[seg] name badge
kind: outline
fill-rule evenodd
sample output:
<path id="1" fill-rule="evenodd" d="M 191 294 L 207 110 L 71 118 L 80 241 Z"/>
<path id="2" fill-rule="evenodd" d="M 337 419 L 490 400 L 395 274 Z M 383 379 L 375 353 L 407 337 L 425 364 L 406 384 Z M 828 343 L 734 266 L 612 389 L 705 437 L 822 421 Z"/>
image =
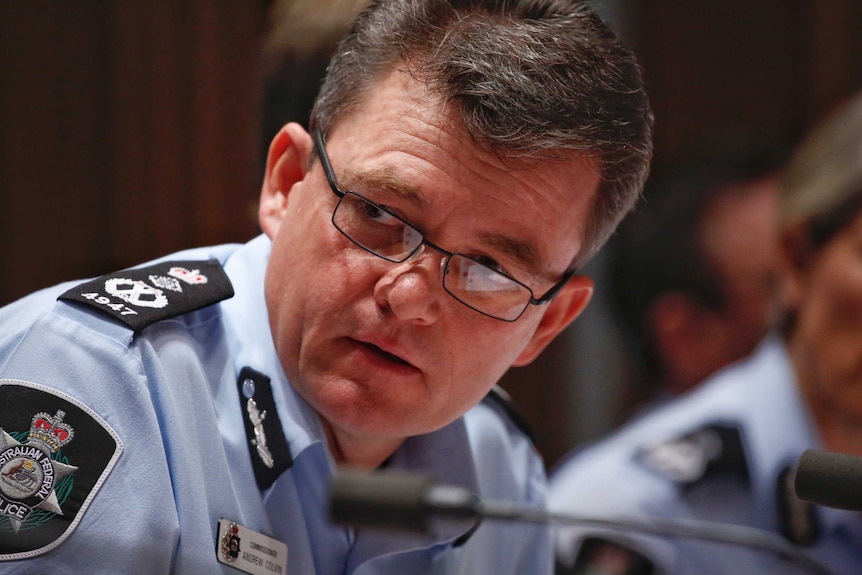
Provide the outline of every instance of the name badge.
<path id="1" fill-rule="evenodd" d="M 254 575 L 287 575 L 287 548 L 286 544 L 265 535 L 244 527 L 228 519 L 221 519 L 218 524 L 217 547 L 217 559 L 220 563 L 228 565 L 247 573 Z"/>

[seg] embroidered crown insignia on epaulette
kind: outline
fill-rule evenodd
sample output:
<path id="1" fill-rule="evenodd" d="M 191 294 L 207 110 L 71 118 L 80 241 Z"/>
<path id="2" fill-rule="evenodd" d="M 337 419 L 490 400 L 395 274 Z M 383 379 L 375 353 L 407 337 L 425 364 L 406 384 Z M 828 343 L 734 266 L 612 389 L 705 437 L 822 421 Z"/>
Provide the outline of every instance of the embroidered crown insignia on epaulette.
<path id="1" fill-rule="evenodd" d="M 140 268 L 129 269 L 113 273 L 77 286 L 61 295 L 58 299 L 79 302 L 96 309 L 124 323 L 136 332 L 158 321 L 200 309 L 233 296 L 233 288 L 220 263 L 214 259 L 204 261 L 167 261 Z"/>

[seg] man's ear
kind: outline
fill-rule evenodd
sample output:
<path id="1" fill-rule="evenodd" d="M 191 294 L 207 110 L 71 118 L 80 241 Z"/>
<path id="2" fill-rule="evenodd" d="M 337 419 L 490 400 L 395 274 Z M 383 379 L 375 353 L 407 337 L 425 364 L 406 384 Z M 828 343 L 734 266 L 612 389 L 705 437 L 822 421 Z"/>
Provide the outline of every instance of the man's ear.
<path id="1" fill-rule="evenodd" d="M 530 340 L 512 365 L 519 367 L 526 365 L 533 361 L 558 334 L 562 332 L 571 322 L 579 316 L 586 307 L 592 295 L 594 287 L 593 280 L 586 276 L 573 276 L 550 303 L 546 304 L 547 308 Z"/>
<path id="2" fill-rule="evenodd" d="M 270 239 L 274 239 L 287 210 L 288 196 L 293 187 L 304 179 L 313 149 L 312 139 L 306 130 L 298 123 L 287 123 L 278 133 L 270 144 L 263 181 L 259 206 L 259 225 Z"/>

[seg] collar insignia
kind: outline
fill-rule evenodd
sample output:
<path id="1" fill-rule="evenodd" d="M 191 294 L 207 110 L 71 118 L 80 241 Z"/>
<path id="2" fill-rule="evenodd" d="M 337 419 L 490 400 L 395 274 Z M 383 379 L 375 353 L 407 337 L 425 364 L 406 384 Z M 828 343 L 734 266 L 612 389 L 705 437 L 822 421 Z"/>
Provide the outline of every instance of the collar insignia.
<path id="1" fill-rule="evenodd" d="M 248 367 L 244 367 L 240 372 L 237 382 L 240 407 L 243 413 L 244 425 L 253 469 L 258 487 L 262 490 L 268 489 L 281 473 L 292 466 L 293 460 L 276 408 L 269 377 Z"/>

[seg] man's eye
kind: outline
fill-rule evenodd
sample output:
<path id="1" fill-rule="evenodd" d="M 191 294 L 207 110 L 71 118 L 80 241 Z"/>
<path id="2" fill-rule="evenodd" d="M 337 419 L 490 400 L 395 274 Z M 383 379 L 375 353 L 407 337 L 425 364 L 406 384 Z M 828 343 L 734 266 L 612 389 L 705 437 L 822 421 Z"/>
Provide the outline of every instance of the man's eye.
<path id="1" fill-rule="evenodd" d="M 403 225 L 403 222 L 402 222 L 391 214 L 380 207 L 368 201 L 363 201 L 359 207 L 363 215 L 367 218 L 377 223 L 385 225 Z"/>
<path id="2" fill-rule="evenodd" d="M 473 260 L 485 267 L 509 278 L 512 279 L 514 278 L 504 266 L 489 256 L 470 256 Z"/>

